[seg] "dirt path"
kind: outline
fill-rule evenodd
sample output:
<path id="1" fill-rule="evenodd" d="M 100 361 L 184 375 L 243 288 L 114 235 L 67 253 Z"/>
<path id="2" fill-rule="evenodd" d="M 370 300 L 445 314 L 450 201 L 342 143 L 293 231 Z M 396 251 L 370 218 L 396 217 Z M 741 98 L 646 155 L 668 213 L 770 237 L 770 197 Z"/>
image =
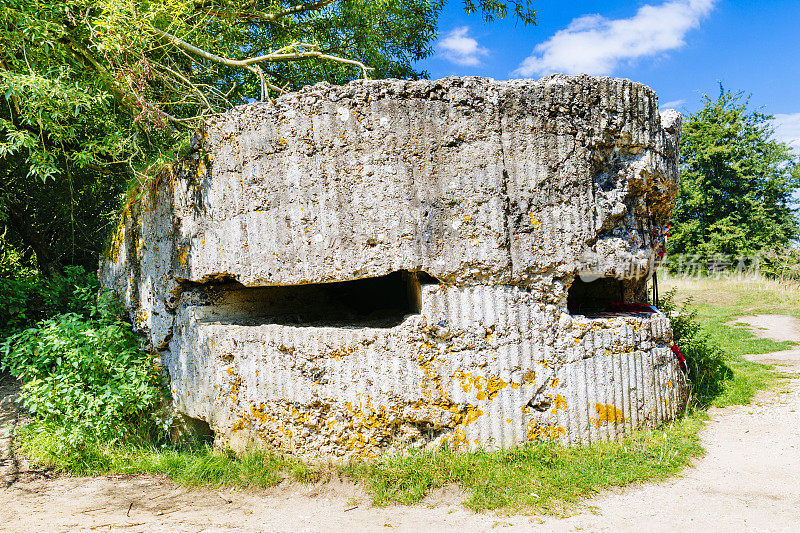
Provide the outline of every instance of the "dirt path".
<path id="1" fill-rule="evenodd" d="M 773 315 L 764 314 L 760 315 L 750 315 L 737 317 L 729 325 L 746 326 L 755 336 L 778 341 L 790 340 L 795 341 L 800 340 L 800 322 L 797 318 L 785 315 Z"/>
<path id="2" fill-rule="evenodd" d="M 459 503 L 464 498 L 455 487 L 437 491 L 416 507 L 371 508 L 366 492 L 347 482 L 333 482 L 315 486 L 285 484 L 266 491 L 192 491 L 155 477 L 75 478 L 60 476 L 50 479 L 40 473 L 30 472 L 25 462 L 20 462 L 18 478 L 9 488 L 0 489 L 0 530 L 7 531 L 355 531 L 484 531 L 488 530 L 527 531 L 538 529 L 550 531 L 755 531 L 795 531 L 800 523 L 800 378 L 793 378 L 786 387 L 760 394 L 751 405 L 711 411 L 711 420 L 701 435 L 708 452 L 696 465 L 668 482 L 638 486 L 601 494 L 588 501 L 588 511 L 565 519 L 518 516 L 510 518 L 469 513 Z M 800 320 L 756 319 L 753 332 L 779 340 L 800 340 Z M 779 364 L 787 372 L 800 373 L 800 349 L 752 357 L 756 360 Z"/>

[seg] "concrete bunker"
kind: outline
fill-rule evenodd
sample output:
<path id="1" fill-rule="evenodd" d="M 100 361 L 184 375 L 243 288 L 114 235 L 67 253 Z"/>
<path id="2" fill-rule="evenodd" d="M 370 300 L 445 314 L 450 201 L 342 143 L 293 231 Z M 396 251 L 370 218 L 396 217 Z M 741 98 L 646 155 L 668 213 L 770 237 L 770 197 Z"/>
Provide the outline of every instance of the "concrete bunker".
<path id="1" fill-rule="evenodd" d="M 496 81 L 480 78 L 450 78 L 434 81 L 357 81 L 341 87 L 319 84 L 265 103 L 248 104 L 209 120 L 192 153 L 159 173 L 126 212 L 101 265 L 102 282 L 120 293 L 136 325 L 160 357 L 177 413 L 208 424 L 217 444 L 242 449 L 252 446 L 281 449 L 300 455 L 332 457 L 369 456 L 404 445 L 499 448 L 547 438 L 574 445 L 614 439 L 638 427 L 658 425 L 680 413 L 685 395 L 685 381 L 672 353 L 669 319 L 657 312 L 640 312 L 657 245 L 652 236 L 667 225 L 677 191 L 678 113 L 659 113 L 657 96 L 647 87 L 627 80 L 557 75 L 537 80 Z M 624 311 L 606 312 L 615 301 Z"/>

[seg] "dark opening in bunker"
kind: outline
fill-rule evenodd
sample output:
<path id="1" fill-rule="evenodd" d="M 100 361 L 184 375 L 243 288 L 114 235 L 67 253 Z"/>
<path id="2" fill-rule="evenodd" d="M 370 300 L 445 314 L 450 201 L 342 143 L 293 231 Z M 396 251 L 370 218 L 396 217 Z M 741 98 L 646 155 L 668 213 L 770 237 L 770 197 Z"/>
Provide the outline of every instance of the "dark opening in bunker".
<path id="1" fill-rule="evenodd" d="M 624 281 L 616 278 L 605 277 L 590 281 L 584 281 L 577 276 L 573 281 L 568 293 L 567 304 L 569 313 L 573 315 L 592 315 L 608 311 L 614 304 L 624 302 L 625 292 Z"/>
<path id="2" fill-rule="evenodd" d="M 206 315 L 201 321 L 245 325 L 277 324 L 299 326 L 358 327 L 393 327 L 402 323 L 407 315 L 420 313 L 422 286 L 439 281 L 424 272 L 401 270 L 382 276 L 339 282 L 263 287 L 244 287 L 238 284 L 230 284 L 207 291 L 210 306 L 205 307 Z"/>
<path id="3" fill-rule="evenodd" d="M 176 444 L 182 445 L 205 444 L 213 444 L 215 435 L 208 422 L 202 419 L 190 417 L 187 415 L 179 414 L 174 421 L 172 429 L 172 437 Z"/>

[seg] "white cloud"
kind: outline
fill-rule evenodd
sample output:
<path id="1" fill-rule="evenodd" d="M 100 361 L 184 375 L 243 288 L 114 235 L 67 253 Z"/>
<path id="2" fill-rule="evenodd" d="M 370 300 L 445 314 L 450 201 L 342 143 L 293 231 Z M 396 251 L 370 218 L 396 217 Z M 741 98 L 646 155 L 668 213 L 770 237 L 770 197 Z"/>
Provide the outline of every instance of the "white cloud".
<path id="1" fill-rule="evenodd" d="M 480 46 L 474 38 L 468 36 L 469 30 L 468 26 L 464 26 L 455 28 L 445 36 L 445 38 L 439 41 L 440 55 L 449 61 L 462 66 L 476 66 L 481 64 L 480 57 L 488 54 L 488 50 Z"/>
<path id="2" fill-rule="evenodd" d="M 796 153 L 800 154 L 800 113 L 795 113 L 791 114 L 778 114 L 774 115 L 775 137 L 780 141 L 787 143 L 795 149 Z"/>
<path id="3" fill-rule="evenodd" d="M 680 100 L 676 100 L 663 103 L 660 107 L 662 109 L 676 109 L 685 103 L 685 99 L 678 99 Z"/>
<path id="4" fill-rule="evenodd" d="M 684 38 L 688 31 L 698 26 L 701 19 L 711 11 L 716 0 L 672 0 L 656 6 L 650 5 L 641 6 L 633 17 L 625 19 L 608 19 L 600 15 L 587 15 L 574 19 L 567 28 L 559 31 L 548 40 L 536 46 L 532 54 L 524 60 L 514 74 L 525 76 L 541 75 L 557 72 L 572 74 L 584 73 L 596 75 L 610 75 L 620 62 L 653 55 L 681 47 L 685 44 Z"/>

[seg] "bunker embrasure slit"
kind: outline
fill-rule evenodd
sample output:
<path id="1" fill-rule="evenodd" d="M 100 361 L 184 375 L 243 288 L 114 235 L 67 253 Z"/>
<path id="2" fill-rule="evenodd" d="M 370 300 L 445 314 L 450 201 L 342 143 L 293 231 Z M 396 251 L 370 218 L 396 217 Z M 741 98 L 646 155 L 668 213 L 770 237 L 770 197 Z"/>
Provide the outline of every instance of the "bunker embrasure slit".
<path id="1" fill-rule="evenodd" d="M 389 328 L 399 325 L 409 314 L 420 314 L 422 285 L 439 282 L 423 271 L 411 271 L 401 270 L 382 276 L 339 282 L 264 287 L 245 287 L 238 284 L 228 284 L 209 289 L 207 293 L 209 305 L 203 307 L 201 322 L 255 326 L 266 324 L 301 326 L 359 328 L 366 327 Z"/>
<path id="2" fill-rule="evenodd" d="M 571 315 L 592 315 L 608 311 L 612 304 L 624 302 L 625 289 L 623 280 L 609 277 L 600 278 L 592 281 L 585 281 L 576 276 L 568 292 L 567 303 L 568 310 Z"/>

